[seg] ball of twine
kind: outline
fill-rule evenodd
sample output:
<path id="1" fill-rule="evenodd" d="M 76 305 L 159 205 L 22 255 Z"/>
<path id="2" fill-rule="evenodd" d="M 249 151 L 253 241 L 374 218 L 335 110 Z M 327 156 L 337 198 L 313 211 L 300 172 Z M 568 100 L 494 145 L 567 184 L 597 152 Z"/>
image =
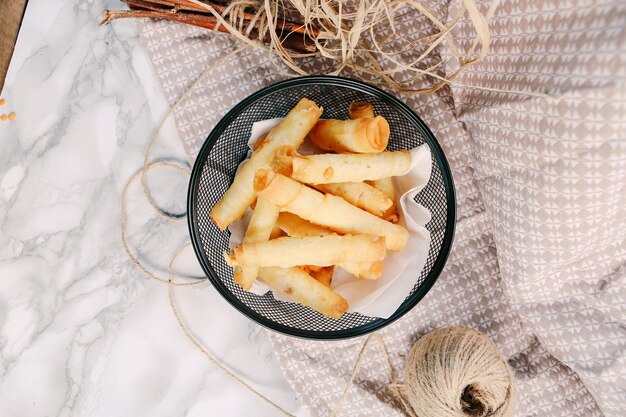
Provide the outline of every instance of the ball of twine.
<path id="1" fill-rule="evenodd" d="M 516 406 L 515 386 L 513 377 L 510 369 L 493 342 L 481 332 L 466 327 L 450 327 L 431 332 L 418 340 L 411 349 L 406 360 L 404 389 L 406 398 L 418 417 L 485 417 L 490 416 L 503 417 L 512 415 Z"/>

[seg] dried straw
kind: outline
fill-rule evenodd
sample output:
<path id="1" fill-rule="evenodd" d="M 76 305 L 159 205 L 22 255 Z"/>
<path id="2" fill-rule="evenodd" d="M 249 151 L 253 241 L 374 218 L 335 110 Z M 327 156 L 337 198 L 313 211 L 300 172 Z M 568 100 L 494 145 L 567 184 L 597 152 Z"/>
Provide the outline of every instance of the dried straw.
<path id="1" fill-rule="evenodd" d="M 482 12 L 474 0 L 459 0 L 458 12 L 448 24 L 437 18 L 437 14 L 422 2 L 415 0 L 280 0 L 234 0 L 220 13 L 210 4 L 197 0 L 186 1 L 209 12 L 217 18 L 220 24 L 239 40 L 278 57 L 296 75 L 309 75 L 311 58 L 328 60 L 329 66 L 327 73 L 337 75 L 349 69 L 356 75 L 375 83 L 386 84 L 402 93 L 417 94 L 433 93 L 447 84 L 459 84 L 455 80 L 463 71 L 486 56 L 489 50 L 490 40 L 488 21 L 494 15 L 500 0 L 492 0 L 489 9 Z M 282 46 L 279 23 L 287 19 L 301 22 L 305 32 L 315 44 L 317 52 L 305 54 L 292 51 Z M 471 47 L 463 49 L 453 34 L 455 26 L 464 19 L 470 23 L 475 33 Z M 424 25 L 424 34 L 417 37 L 403 34 L 398 26 L 407 15 L 414 24 Z M 244 11 L 255 10 L 254 21 L 259 23 L 259 35 L 256 40 L 249 37 L 251 24 L 245 25 L 243 19 Z M 436 49 L 444 43 L 452 53 L 445 63 L 448 74 L 444 73 L 444 63 Z M 492 91 L 541 96 L 546 94 L 476 87 Z M 271 44 L 267 45 L 260 41 L 267 35 L 271 38 Z"/>
<path id="2" fill-rule="evenodd" d="M 446 11 L 433 8 L 441 4 L 434 0 L 431 7 L 418 0 L 212 0 L 121 0 L 140 10 L 103 11 L 103 24 L 121 18 L 144 18 L 153 17 L 176 21 L 229 33 L 245 45 L 267 52 L 272 63 L 275 57 L 284 64 L 275 68 L 286 76 L 315 74 L 344 75 L 360 78 L 375 84 L 385 85 L 405 94 L 427 94 L 436 92 L 444 86 L 450 84 L 494 92 L 543 97 L 552 97 L 547 94 L 462 84 L 455 79 L 464 71 L 487 56 L 490 45 L 489 21 L 497 10 L 500 0 L 492 0 L 487 10 L 482 11 L 474 0 L 451 0 Z M 457 39 L 458 33 L 467 33 L 467 26 L 474 30 L 473 39 Z M 456 10 L 454 17 L 447 23 L 436 16 L 447 14 L 447 10 Z M 454 30 L 459 23 L 464 25 L 464 31 Z"/>

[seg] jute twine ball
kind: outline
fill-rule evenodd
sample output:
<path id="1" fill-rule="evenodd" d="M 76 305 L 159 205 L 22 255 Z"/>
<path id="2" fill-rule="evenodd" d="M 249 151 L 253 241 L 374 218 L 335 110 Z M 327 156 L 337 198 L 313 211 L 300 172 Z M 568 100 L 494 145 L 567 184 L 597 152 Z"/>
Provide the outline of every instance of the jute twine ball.
<path id="1" fill-rule="evenodd" d="M 407 399 L 418 417 L 500 417 L 511 416 L 514 412 L 516 404 L 515 385 L 510 369 L 493 342 L 481 332 L 466 327 L 450 327 L 434 331 L 420 338 L 414 345 L 408 355 L 406 363 L 404 388 Z"/>

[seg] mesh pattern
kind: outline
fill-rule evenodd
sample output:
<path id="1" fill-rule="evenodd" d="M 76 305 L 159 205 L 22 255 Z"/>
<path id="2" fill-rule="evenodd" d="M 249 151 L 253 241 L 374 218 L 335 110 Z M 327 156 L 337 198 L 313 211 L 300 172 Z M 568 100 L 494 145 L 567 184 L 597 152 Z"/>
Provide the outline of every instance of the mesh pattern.
<path id="1" fill-rule="evenodd" d="M 354 337 L 354 329 L 361 327 L 366 332 L 385 324 L 385 320 L 365 316 L 358 313 L 345 314 L 340 320 L 327 318 L 313 310 L 295 303 L 276 301 L 271 293 L 260 296 L 244 291 L 233 282 L 233 270 L 225 263 L 223 252 L 228 250 L 229 233 L 218 229 L 210 220 L 209 212 L 225 192 L 231 183 L 238 165 L 245 157 L 248 149 L 246 144 L 253 122 L 276 117 L 283 117 L 294 107 L 301 97 L 307 97 L 324 108 L 323 118 L 348 119 L 348 105 L 353 101 L 370 101 L 374 106 L 375 112 L 384 116 L 389 122 L 391 132 L 389 150 L 409 149 L 434 139 L 431 133 L 417 125 L 394 103 L 385 96 L 378 97 L 369 92 L 345 86 L 317 84 L 293 86 L 269 92 L 238 113 L 233 115 L 224 130 L 217 128 L 211 133 L 205 147 L 213 141 L 213 146 L 207 153 L 201 151 L 193 171 L 200 170 L 199 178 L 192 182 L 190 191 L 195 197 L 189 208 L 198 241 L 194 241 L 198 254 L 215 274 L 214 283 L 232 304 L 260 323 L 284 332 L 307 337 L 315 337 L 324 334 L 339 337 L 349 329 Z M 425 226 L 431 233 L 431 243 L 427 262 L 422 271 L 415 271 L 415 286 L 402 305 L 407 304 L 425 282 L 443 246 L 448 214 L 447 187 L 451 187 L 451 182 L 446 184 L 441 169 L 433 155 L 433 166 L 431 178 L 425 189 L 416 197 L 416 201 L 429 209 L 433 219 Z"/>

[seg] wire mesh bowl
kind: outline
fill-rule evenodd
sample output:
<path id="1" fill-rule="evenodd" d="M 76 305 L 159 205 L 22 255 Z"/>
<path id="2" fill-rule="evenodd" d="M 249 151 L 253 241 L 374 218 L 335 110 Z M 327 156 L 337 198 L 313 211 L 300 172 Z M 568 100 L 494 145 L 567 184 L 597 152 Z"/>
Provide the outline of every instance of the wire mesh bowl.
<path id="1" fill-rule="evenodd" d="M 455 224 L 455 202 L 452 176 L 443 152 L 432 133 L 421 119 L 402 102 L 385 92 L 362 82 L 344 78 L 327 76 L 311 76 L 291 79 L 269 86 L 253 94 L 234 107 L 215 127 L 200 150 L 192 172 L 188 194 L 188 223 L 194 250 L 205 273 L 218 292 L 237 309 L 254 321 L 269 328 L 289 335 L 313 339 L 335 339 L 359 336 L 376 330 L 395 321 L 416 305 L 431 288 L 443 268 L 452 243 Z M 372 103 L 376 112 L 388 120 L 391 132 L 388 148 L 392 150 L 409 149 L 425 143 L 430 146 L 432 157 L 432 174 L 427 185 L 414 200 L 429 209 L 433 217 L 426 226 L 431 234 L 429 254 L 425 265 L 421 271 L 415 271 L 415 286 L 393 315 L 386 319 L 370 317 L 357 313 L 345 313 L 341 319 L 326 318 L 316 311 L 298 304 L 275 300 L 271 292 L 261 296 L 242 290 L 233 280 L 233 272 L 223 259 L 223 252 L 229 250 L 229 232 L 221 230 L 210 221 L 209 212 L 230 186 L 238 165 L 246 156 L 248 150 L 247 143 L 253 122 L 279 117 L 284 117 L 302 97 L 307 97 L 324 108 L 323 118 L 348 119 L 348 105 L 354 101 L 366 101 Z"/>

